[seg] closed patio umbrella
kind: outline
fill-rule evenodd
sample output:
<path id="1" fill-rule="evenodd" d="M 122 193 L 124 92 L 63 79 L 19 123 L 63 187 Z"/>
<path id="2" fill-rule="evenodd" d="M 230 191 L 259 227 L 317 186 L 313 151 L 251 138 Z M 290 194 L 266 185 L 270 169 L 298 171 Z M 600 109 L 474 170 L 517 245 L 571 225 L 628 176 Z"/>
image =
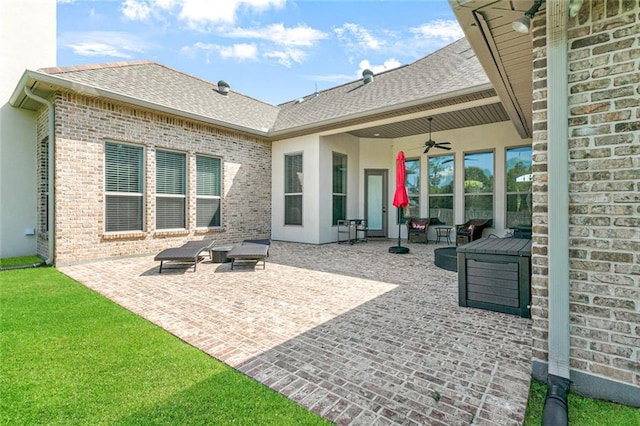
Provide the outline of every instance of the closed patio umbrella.
<path id="1" fill-rule="evenodd" d="M 402 208 L 406 207 L 408 204 L 408 196 L 405 184 L 406 173 L 405 166 L 405 156 L 403 151 L 400 151 L 397 156 L 396 163 L 396 188 L 393 200 L 393 205 L 398 208 L 398 245 L 389 248 L 389 253 L 404 254 L 409 252 L 409 248 L 401 246 L 400 212 Z"/>

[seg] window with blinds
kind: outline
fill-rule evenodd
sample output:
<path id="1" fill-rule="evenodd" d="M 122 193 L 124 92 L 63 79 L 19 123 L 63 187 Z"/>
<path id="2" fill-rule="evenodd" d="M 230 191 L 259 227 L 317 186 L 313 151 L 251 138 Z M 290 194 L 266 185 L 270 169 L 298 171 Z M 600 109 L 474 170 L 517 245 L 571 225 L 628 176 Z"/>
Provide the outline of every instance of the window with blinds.
<path id="1" fill-rule="evenodd" d="M 160 230 L 171 229 L 182 229 L 186 228 L 186 154 L 168 151 L 156 150 L 156 229 Z"/>
<path id="2" fill-rule="evenodd" d="M 217 227 L 221 226 L 221 160 L 217 158 L 202 156 L 196 156 L 197 182 L 196 211 L 196 226 L 200 228 Z"/>
<path id="3" fill-rule="evenodd" d="M 302 203 L 303 181 L 303 157 L 301 153 L 299 154 L 285 155 L 285 187 L 284 191 L 285 199 L 285 225 L 302 225 Z"/>
<path id="4" fill-rule="evenodd" d="M 333 178 L 332 185 L 333 189 L 332 194 L 332 203 L 333 207 L 332 222 L 333 226 L 337 225 L 338 220 L 346 220 L 347 196 L 347 156 L 339 153 L 333 152 Z"/>
<path id="5" fill-rule="evenodd" d="M 143 231 L 143 191 L 144 174 L 143 161 L 143 148 L 119 143 L 105 142 L 105 232 Z"/>

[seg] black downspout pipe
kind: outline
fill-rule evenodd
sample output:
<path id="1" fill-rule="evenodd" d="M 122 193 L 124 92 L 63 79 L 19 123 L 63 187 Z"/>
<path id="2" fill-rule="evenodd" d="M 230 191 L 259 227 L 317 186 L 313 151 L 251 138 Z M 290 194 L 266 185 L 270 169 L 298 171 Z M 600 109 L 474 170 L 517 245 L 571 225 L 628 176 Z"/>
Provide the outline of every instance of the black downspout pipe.
<path id="1" fill-rule="evenodd" d="M 570 380 L 562 377 L 549 374 L 547 381 L 548 387 L 542 417 L 542 426 L 568 426 L 568 409 L 567 396 L 569 392 L 570 384 Z"/>

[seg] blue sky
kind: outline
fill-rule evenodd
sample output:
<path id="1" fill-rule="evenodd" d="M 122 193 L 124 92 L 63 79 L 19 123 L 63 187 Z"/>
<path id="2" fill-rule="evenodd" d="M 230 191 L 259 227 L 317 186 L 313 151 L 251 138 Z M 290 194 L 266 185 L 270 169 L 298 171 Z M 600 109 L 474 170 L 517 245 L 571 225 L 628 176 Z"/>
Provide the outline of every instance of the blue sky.
<path id="1" fill-rule="evenodd" d="M 152 60 L 214 83 L 225 79 L 233 90 L 266 102 L 277 104 L 360 78 L 362 71 L 367 67 L 376 73 L 412 62 L 463 36 L 447 0 L 110 0 L 58 0 L 57 21 L 58 43 L 57 66 L 141 60 Z"/>

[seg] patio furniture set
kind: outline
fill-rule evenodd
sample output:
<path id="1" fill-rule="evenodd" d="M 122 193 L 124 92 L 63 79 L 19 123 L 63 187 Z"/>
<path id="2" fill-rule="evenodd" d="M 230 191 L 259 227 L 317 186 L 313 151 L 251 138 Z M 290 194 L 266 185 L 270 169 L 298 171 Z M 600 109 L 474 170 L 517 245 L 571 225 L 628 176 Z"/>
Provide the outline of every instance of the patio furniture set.
<path id="1" fill-rule="evenodd" d="M 246 240 L 239 244 L 232 246 L 224 246 L 214 247 L 215 241 L 211 239 L 204 240 L 190 241 L 179 247 L 168 248 L 157 254 L 154 258 L 155 261 L 160 261 L 159 273 L 162 273 L 165 262 L 172 262 L 180 265 L 193 264 L 194 273 L 196 270 L 197 264 L 204 259 L 203 253 L 208 252 L 210 260 L 215 263 L 224 263 L 230 261 L 232 271 L 234 268 L 236 261 L 262 263 L 263 269 L 266 269 L 266 258 L 269 255 L 270 239 Z"/>

